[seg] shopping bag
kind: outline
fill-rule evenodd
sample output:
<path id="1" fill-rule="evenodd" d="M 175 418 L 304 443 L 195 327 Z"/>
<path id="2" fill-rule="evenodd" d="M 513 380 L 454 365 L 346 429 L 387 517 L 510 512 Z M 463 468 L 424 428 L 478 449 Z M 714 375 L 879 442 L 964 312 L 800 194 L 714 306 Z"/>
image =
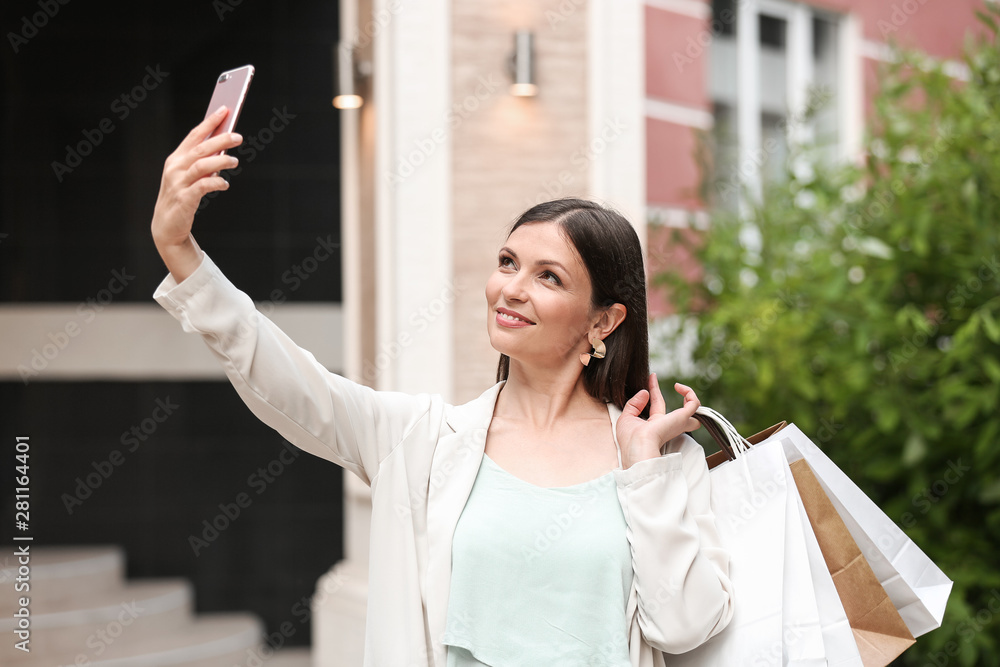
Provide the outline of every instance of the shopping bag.
<path id="1" fill-rule="evenodd" d="M 786 510 L 785 568 L 783 581 L 782 664 L 797 667 L 827 667 L 828 663 L 808 547 L 803 522 L 806 513 L 795 483 L 788 478 Z"/>
<path id="2" fill-rule="evenodd" d="M 724 454 L 741 446 L 750 447 L 753 442 L 760 442 L 754 448 L 780 441 L 787 460 L 797 459 L 798 463 L 792 465 L 792 481 L 789 485 L 800 497 L 825 563 L 840 605 L 829 594 L 829 583 L 821 566 L 813 568 L 814 590 L 818 587 L 817 607 L 823 609 L 823 638 L 829 662 L 856 665 L 860 662 L 867 667 L 884 667 L 913 643 L 914 639 L 885 591 L 861 554 L 858 547 L 800 456 L 789 456 L 791 444 L 784 436 L 789 430 L 782 423 L 766 431 L 764 440 L 757 437 L 742 442 L 734 427 L 723 417 L 710 408 L 702 407 L 696 417 L 704 424 L 710 425 L 708 432 L 719 442 Z M 848 636 L 842 621 L 846 616 L 852 633 Z M 805 438 L 796 427 L 795 432 Z"/>
<path id="3" fill-rule="evenodd" d="M 721 541 L 731 553 L 730 574 L 736 597 L 733 619 L 725 630 L 694 650 L 670 657 L 670 665 L 784 665 L 790 667 L 822 667 L 826 665 L 824 643 L 813 588 L 799 501 L 779 442 L 758 446 L 750 450 L 740 442 L 725 436 L 711 425 L 725 453 L 732 450 L 733 460 L 722 465 L 718 457 L 709 463 L 712 483 L 712 507 Z"/>
<path id="4" fill-rule="evenodd" d="M 854 635 L 845 610 L 807 514 L 796 486 L 800 522 L 803 529 L 822 636 L 827 667 L 863 667 L 863 662 Z M 761 442 L 786 426 L 787 422 L 783 421 L 747 439 L 751 445 Z M 720 455 L 711 455 L 709 459 L 721 459 Z M 726 454 L 726 448 L 719 454 Z"/>
<path id="5" fill-rule="evenodd" d="M 940 627 L 953 583 L 930 558 L 807 437 L 793 423 L 781 431 L 786 457 L 789 463 L 802 458 L 806 461 L 868 563 L 914 638 Z"/>
<path id="6" fill-rule="evenodd" d="M 807 514 L 803 505 L 800 517 L 803 528 L 813 583 L 820 624 L 828 667 L 863 667 L 863 662 L 845 610 Z"/>
<path id="7" fill-rule="evenodd" d="M 792 475 L 850 624 L 863 664 L 867 667 L 885 667 L 916 641 L 870 567 L 805 460 L 799 459 L 790 464 Z M 781 442 L 788 442 L 784 435 Z"/>
<path id="8" fill-rule="evenodd" d="M 731 552 L 729 577 L 733 585 L 735 600 L 733 617 L 725 629 L 697 648 L 668 658 L 671 667 L 756 664 L 765 665 L 781 665 L 784 555 L 788 473 L 780 441 L 743 453 L 737 459 L 710 469 L 711 503 L 721 543 Z"/>

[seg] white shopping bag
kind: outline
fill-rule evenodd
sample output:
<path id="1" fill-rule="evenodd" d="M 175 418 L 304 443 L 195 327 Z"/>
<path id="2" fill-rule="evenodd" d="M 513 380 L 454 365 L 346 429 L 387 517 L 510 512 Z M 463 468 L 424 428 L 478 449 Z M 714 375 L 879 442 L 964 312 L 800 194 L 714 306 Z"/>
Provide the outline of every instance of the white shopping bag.
<path id="1" fill-rule="evenodd" d="M 782 652 L 782 617 L 787 485 L 792 476 L 785 472 L 786 466 L 780 443 L 776 441 L 769 446 L 755 447 L 735 460 L 720 465 L 709 471 L 712 482 L 711 501 L 721 543 L 731 552 L 730 575 L 734 591 L 734 614 L 727 628 L 690 652 L 668 656 L 670 667 L 753 664 L 751 657 L 763 665 L 780 665 Z"/>
<path id="2" fill-rule="evenodd" d="M 785 567 L 783 582 L 783 609 L 782 664 L 791 667 L 827 667 L 828 661 L 815 586 L 815 575 L 810 557 L 808 539 L 812 540 L 819 551 L 819 545 L 811 529 L 807 534 L 803 526 L 803 520 L 808 526 L 808 520 L 790 470 L 786 468 L 787 490 L 786 514 Z M 819 565 L 826 576 L 830 577 L 824 561 Z"/>
<path id="3" fill-rule="evenodd" d="M 912 635 L 916 637 L 940 627 L 946 605 L 953 583 L 874 502 L 807 437 L 792 423 L 768 440 L 782 441 L 787 462 L 805 459 L 885 590 Z"/>
<path id="4" fill-rule="evenodd" d="M 829 667 L 863 667 L 863 661 L 848 617 L 796 485 L 792 483 L 788 487 L 789 501 L 794 500 L 795 514 L 802 530 L 812 583 L 812 590 L 819 619 L 826 662 Z M 709 464 L 731 457 L 742 444 L 757 443 L 781 439 L 779 432 L 787 425 L 783 421 L 741 443 L 735 428 L 724 417 L 707 407 L 703 418 L 699 417 L 706 429 L 725 451 L 709 457 Z M 791 609 L 786 607 L 785 641 L 802 637 L 806 640 L 796 659 L 807 660 L 810 656 L 806 653 L 807 647 L 815 647 L 815 635 L 796 631 L 796 626 L 789 626 L 787 616 Z M 797 626 L 815 628 L 811 621 Z M 789 554 L 785 563 L 796 558 Z M 794 483 L 794 475 L 788 478 Z M 791 658 L 786 651 L 785 659 Z M 789 513 L 793 505 L 789 502 Z M 789 594 L 786 587 L 786 601 Z"/>
<path id="5" fill-rule="evenodd" d="M 735 458 L 711 469 L 713 509 L 721 542 L 731 553 L 730 574 L 735 596 L 734 615 L 728 627 L 703 645 L 687 653 L 670 656 L 670 665 L 783 665 L 789 667 L 826 667 L 825 648 L 813 586 L 800 502 L 780 444 L 776 441 L 749 448 L 723 418 L 709 430 Z M 701 417 L 720 416 L 705 407 L 701 412 Z"/>

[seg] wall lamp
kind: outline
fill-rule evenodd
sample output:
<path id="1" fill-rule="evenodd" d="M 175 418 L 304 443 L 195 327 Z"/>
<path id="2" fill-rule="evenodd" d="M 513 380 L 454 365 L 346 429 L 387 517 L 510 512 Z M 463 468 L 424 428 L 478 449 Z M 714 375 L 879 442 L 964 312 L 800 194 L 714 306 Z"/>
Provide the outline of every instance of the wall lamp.
<path id="1" fill-rule="evenodd" d="M 339 109 L 355 109 L 361 107 L 364 101 L 359 89 L 359 82 L 371 75 L 371 62 L 360 59 L 357 49 L 347 42 L 341 41 L 333 50 L 334 89 L 333 106 Z"/>
<path id="2" fill-rule="evenodd" d="M 517 30 L 514 37 L 514 50 L 509 61 L 509 68 L 513 81 L 510 90 L 511 95 L 526 97 L 535 96 L 537 92 L 534 69 L 533 42 L 533 33 L 527 30 Z"/>

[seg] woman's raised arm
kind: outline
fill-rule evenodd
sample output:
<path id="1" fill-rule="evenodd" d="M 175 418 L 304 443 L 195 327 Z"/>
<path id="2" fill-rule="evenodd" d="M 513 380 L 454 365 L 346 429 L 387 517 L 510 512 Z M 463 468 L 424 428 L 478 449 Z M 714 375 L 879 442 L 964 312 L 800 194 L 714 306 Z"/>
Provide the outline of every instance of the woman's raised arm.
<path id="1" fill-rule="evenodd" d="M 430 395 L 376 390 L 329 371 L 311 353 L 297 345 L 257 308 L 249 296 L 232 284 L 208 256 L 197 245 L 190 231 L 202 195 L 229 187 L 215 172 L 236 165 L 235 158 L 215 153 L 239 145 L 241 137 L 231 133 L 205 140 L 226 115 L 223 109 L 196 126 L 167 159 L 152 223 L 153 240 L 170 273 L 155 290 L 153 298 L 181 323 L 184 331 L 199 334 L 221 365 L 235 389 L 256 416 L 302 450 L 334 462 L 358 475 L 366 484 L 372 484 L 385 458 L 411 433 L 415 442 L 426 443 L 436 434 L 434 419 L 424 419 L 433 406 Z"/>

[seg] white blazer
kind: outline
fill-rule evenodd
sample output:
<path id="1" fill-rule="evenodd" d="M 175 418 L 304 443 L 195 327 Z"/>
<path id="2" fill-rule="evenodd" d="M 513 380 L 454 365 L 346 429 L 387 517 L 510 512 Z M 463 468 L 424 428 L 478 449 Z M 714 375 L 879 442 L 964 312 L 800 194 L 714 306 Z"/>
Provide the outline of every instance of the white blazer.
<path id="1" fill-rule="evenodd" d="M 307 351 L 299 347 L 257 309 L 250 298 L 231 283 L 206 254 L 198 268 L 179 285 L 169 273 L 156 289 L 153 298 L 181 323 L 184 331 L 199 333 L 220 362 L 233 386 L 255 415 L 300 449 L 335 463 L 356 474 L 371 487 L 372 503 L 365 667 L 445 667 L 447 647 L 442 644 L 449 594 L 452 536 L 479 469 L 496 400 L 504 382 L 499 382 L 468 403 L 452 406 L 437 394 L 378 391 L 328 371 Z M 733 593 L 729 575 L 729 553 L 721 547 L 710 503 L 710 481 L 703 448 L 685 433 L 664 444 L 663 455 L 613 471 L 626 524 L 634 574 L 625 615 L 632 667 L 663 667 L 662 652 L 677 653 L 691 650 L 726 627 L 733 615 Z M 607 403 L 613 432 L 621 409 Z"/>

